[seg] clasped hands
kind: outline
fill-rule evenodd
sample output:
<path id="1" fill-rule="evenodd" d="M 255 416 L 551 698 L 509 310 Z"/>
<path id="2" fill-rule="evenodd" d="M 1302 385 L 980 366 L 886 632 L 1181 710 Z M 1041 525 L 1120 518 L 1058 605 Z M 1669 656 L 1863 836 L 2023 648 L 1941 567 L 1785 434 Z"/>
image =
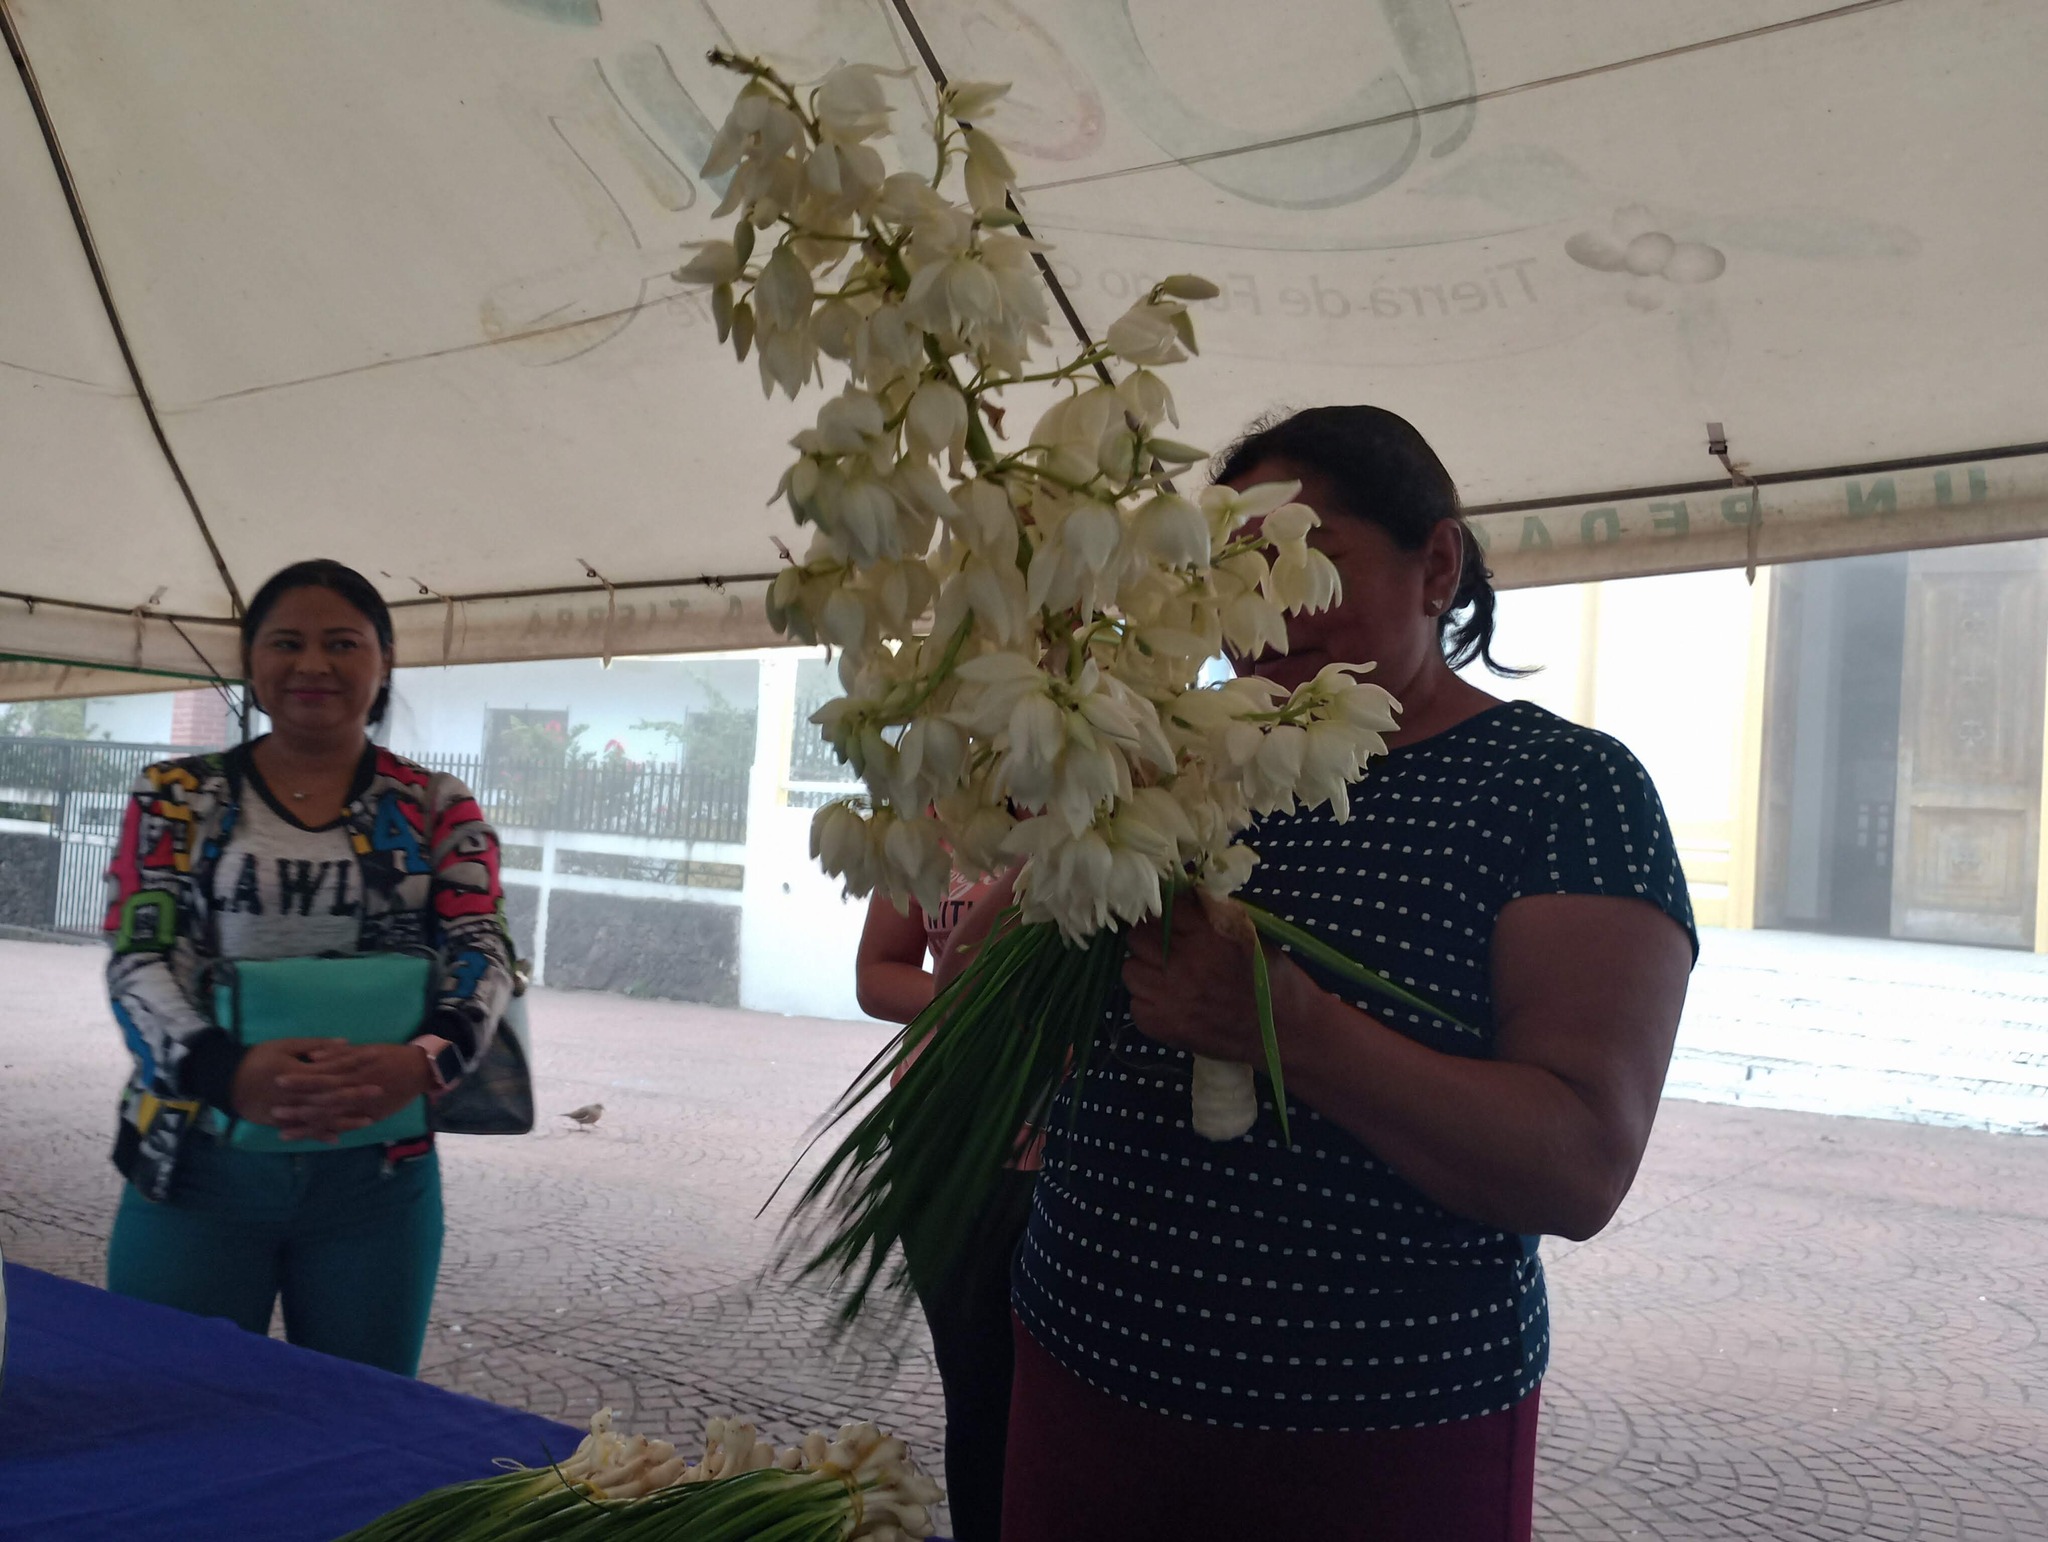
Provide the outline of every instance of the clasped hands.
<path id="1" fill-rule="evenodd" d="M 339 1039 L 283 1038 L 251 1047 L 241 1059 L 233 1083 L 233 1112 L 250 1123 L 273 1126 L 285 1140 L 330 1142 L 392 1115 L 433 1087 L 432 1071 L 426 1053 L 416 1044 L 358 1046 Z"/>

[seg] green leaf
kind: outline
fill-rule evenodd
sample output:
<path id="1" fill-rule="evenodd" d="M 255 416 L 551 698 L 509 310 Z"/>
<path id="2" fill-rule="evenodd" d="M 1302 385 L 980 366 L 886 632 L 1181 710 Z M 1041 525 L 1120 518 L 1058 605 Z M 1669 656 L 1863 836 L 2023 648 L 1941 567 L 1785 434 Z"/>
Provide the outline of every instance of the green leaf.
<path id="1" fill-rule="evenodd" d="M 754 312 L 750 302 L 741 300 L 734 309 L 732 327 L 732 339 L 738 360 L 744 361 L 751 348 L 756 328 Z"/>
<path id="2" fill-rule="evenodd" d="M 1190 354 L 1199 354 L 1192 315 L 1185 310 L 1175 313 L 1172 319 L 1172 327 Z"/>
<path id="3" fill-rule="evenodd" d="M 1240 901 L 1261 933 L 1344 978 L 1417 1010 L 1427 1013 L 1453 1026 L 1472 1031 L 1468 1025 L 1421 996 L 1409 991 L 1354 960 L 1310 933 L 1251 903 Z"/>
<path id="4" fill-rule="evenodd" d="M 750 258 L 755 246 L 756 230 L 750 220 L 743 220 L 737 223 L 731 242 L 738 262 L 743 269 Z"/>
<path id="5" fill-rule="evenodd" d="M 1172 439 L 1155 437 L 1147 440 L 1147 448 L 1164 463 L 1170 465 L 1190 465 L 1207 458 L 1207 452 L 1200 449 Z"/>
<path id="6" fill-rule="evenodd" d="M 1254 937 L 1252 948 L 1253 984 L 1267 1071 L 1273 1088 L 1276 1110 L 1284 1143 L 1291 1145 L 1284 1081 L 1272 1004 L 1269 970 L 1262 942 Z"/>

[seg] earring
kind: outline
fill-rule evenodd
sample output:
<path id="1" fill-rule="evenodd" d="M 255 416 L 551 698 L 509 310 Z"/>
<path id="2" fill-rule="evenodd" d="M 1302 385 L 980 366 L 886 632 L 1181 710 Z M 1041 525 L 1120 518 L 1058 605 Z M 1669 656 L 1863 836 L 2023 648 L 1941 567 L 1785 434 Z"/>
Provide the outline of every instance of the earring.
<path id="1" fill-rule="evenodd" d="M 1443 601 L 1437 600 L 1430 600 L 1426 607 L 1427 614 L 1434 616 L 1439 615 L 1444 609 Z"/>

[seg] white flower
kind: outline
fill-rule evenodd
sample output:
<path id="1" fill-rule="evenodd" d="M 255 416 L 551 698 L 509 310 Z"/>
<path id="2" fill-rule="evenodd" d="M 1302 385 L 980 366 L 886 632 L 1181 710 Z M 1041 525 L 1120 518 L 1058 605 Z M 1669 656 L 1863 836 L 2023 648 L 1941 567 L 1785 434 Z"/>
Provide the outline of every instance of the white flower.
<path id="1" fill-rule="evenodd" d="M 967 737 L 960 728 L 944 716 L 926 715 L 912 723 L 899 742 L 898 778 L 903 794 L 899 801 L 910 808 L 933 802 L 957 788 L 967 767 Z"/>
<path id="2" fill-rule="evenodd" d="M 771 333 L 800 330 L 808 325 L 815 294 L 811 273 L 788 247 L 779 248 L 766 263 L 753 291 L 754 308 L 764 338 Z"/>
<path id="3" fill-rule="evenodd" d="M 886 428 L 886 416 L 880 401 L 869 392 L 850 387 L 839 396 L 826 403 L 819 412 L 812 436 L 799 436 L 799 447 L 821 454 L 839 456 L 867 454 L 882 438 Z"/>
<path id="4" fill-rule="evenodd" d="M 1247 846 L 1232 845 L 1212 855 L 1200 874 L 1203 887 L 1219 898 L 1233 894 L 1247 881 L 1258 859 L 1255 852 Z"/>
<path id="5" fill-rule="evenodd" d="M 1086 485 L 1102 473 L 1105 460 L 1111 456 L 1114 437 L 1123 427 L 1123 404 L 1113 389 L 1099 385 L 1059 400 L 1040 417 L 1031 434 L 1031 444 L 1048 452 L 1043 461 L 1045 472 L 1061 481 Z"/>
<path id="6" fill-rule="evenodd" d="M 815 148 L 805 162 L 805 183 L 820 200 L 821 208 L 805 211 L 815 217 L 803 221 L 808 225 L 831 222 L 833 217 L 868 212 L 878 200 L 887 174 L 881 155 L 871 145 L 826 143 Z"/>
<path id="7" fill-rule="evenodd" d="M 919 386 L 908 406 L 905 421 L 906 439 L 913 452 L 934 456 L 942 451 L 961 454 L 969 427 L 969 411 L 966 398 L 954 382 L 931 379 Z"/>
<path id="8" fill-rule="evenodd" d="M 818 349 L 807 326 L 794 330 L 777 332 L 762 338 L 757 351 L 757 362 L 765 395 L 771 395 L 778 385 L 792 399 L 813 379 L 817 366 Z"/>
<path id="9" fill-rule="evenodd" d="M 1116 592 L 1116 575 L 1112 567 L 1122 545 L 1123 525 L 1115 509 L 1097 500 L 1081 499 L 1066 510 L 1057 527 L 1034 556 L 1028 574 L 1029 603 L 1034 610 L 1050 606 L 1057 611 L 1078 608 L 1091 613 L 1101 608 L 1101 602 Z"/>
<path id="10" fill-rule="evenodd" d="M 874 890 L 882 872 L 880 854 L 872 837 L 871 825 L 848 800 L 839 800 L 822 805 L 813 818 L 810 836 L 810 852 L 828 874 L 842 878 L 846 894 L 862 899 Z"/>
<path id="11" fill-rule="evenodd" d="M 1178 305 L 1141 301 L 1112 323 L 1105 336 L 1105 343 L 1120 357 L 1132 364 L 1143 366 L 1169 365 L 1186 359 L 1187 353 L 1175 321 L 1185 308 Z"/>
<path id="12" fill-rule="evenodd" d="M 1340 602 L 1342 591 L 1341 578 L 1328 556 L 1319 550 L 1302 544 L 1282 551 L 1275 558 L 1265 589 L 1267 596 L 1288 613 L 1325 610 Z"/>
<path id="13" fill-rule="evenodd" d="M 827 138 L 841 145 L 855 145 L 886 132 L 890 111 L 879 79 L 884 72 L 874 66 L 851 64 L 839 66 L 828 73 L 816 91 L 815 109 L 821 128 Z"/>
<path id="14" fill-rule="evenodd" d="M 1255 588 L 1239 595 L 1224 606 L 1221 616 L 1224 637 L 1233 651 L 1242 658 L 1255 659 L 1267 652 L 1283 654 L 1289 650 L 1284 612 Z"/>
<path id="15" fill-rule="evenodd" d="M 891 375 L 921 368 L 924 363 L 922 336 L 900 304 L 888 302 L 879 306 L 857 330 L 854 341 L 853 358 L 855 376 L 878 389 Z"/>
<path id="16" fill-rule="evenodd" d="M 696 285 L 719 285 L 733 283 L 741 276 L 743 265 L 732 243 L 722 240 L 696 243 L 696 254 L 673 275 L 678 283 Z"/>
<path id="17" fill-rule="evenodd" d="M 1015 169 L 998 143 L 986 133 L 971 127 L 965 131 L 966 157 L 964 174 L 969 206 L 978 213 L 1004 207 L 1007 196 L 1016 179 Z"/>
<path id="18" fill-rule="evenodd" d="M 1200 492 L 1198 500 L 1211 525 L 1212 538 L 1219 546 L 1225 543 L 1241 528 L 1252 521 L 1263 518 L 1293 498 L 1300 488 L 1299 482 L 1262 483 L 1241 492 L 1222 484 L 1213 484 Z"/>
<path id="19" fill-rule="evenodd" d="M 1265 514 L 1260 532 L 1262 538 L 1280 547 L 1298 546 L 1305 543 L 1308 533 L 1321 524 L 1320 518 L 1308 506 L 1295 502 L 1288 502 Z"/>
<path id="20" fill-rule="evenodd" d="M 1137 369 L 1128 374 L 1117 386 L 1118 394 L 1126 408 L 1142 429 L 1149 431 L 1165 420 L 1178 426 L 1179 420 L 1171 393 L 1161 378 L 1148 369 Z M 1205 489 L 1202 496 L 1206 510 L 1208 493 L 1215 489 Z"/>
<path id="21" fill-rule="evenodd" d="M 1132 522 L 1132 537 L 1135 544 L 1161 564 L 1170 567 L 1206 567 L 1210 559 L 1210 538 L 1208 526 L 1199 509 L 1185 498 L 1172 494 L 1160 494 L 1139 509 Z"/>
<path id="22" fill-rule="evenodd" d="M 1009 83 L 962 81 L 951 81 L 942 91 L 940 105 L 943 112 L 956 120 L 977 118 L 984 115 L 1006 96 L 1011 88 Z"/>
<path id="23" fill-rule="evenodd" d="M 970 550 L 956 574 L 942 586 L 934 612 L 933 635 L 950 639 L 961 623 L 971 617 L 997 645 L 1006 647 L 1025 639 L 1030 633 L 1030 612 L 1025 576 L 1017 570 L 1014 560 L 998 556 L 992 560 Z"/>
<path id="24" fill-rule="evenodd" d="M 928 915 L 940 912 L 952 867 L 938 823 L 930 818 L 883 814 L 876 817 L 885 824 L 882 846 L 892 893 L 910 893 Z"/>

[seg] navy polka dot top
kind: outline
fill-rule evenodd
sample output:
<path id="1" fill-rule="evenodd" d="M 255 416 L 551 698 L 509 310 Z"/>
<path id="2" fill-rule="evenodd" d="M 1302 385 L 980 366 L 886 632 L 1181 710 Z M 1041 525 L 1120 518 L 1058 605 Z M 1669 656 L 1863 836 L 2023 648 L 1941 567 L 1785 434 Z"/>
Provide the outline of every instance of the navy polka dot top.
<path id="1" fill-rule="evenodd" d="M 1291 1147 L 1283 1149 L 1264 1076 L 1259 1122 L 1239 1140 L 1213 1143 L 1188 1130 L 1189 1057 L 1138 1035 L 1121 1004 L 1115 1051 L 1099 1058 L 1070 1121 L 1071 1093 L 1056 1102 L 1030 1223 L 1013 1270 L 1013 1301 L 1024 1327 L 1067 1369 L 1102 1390 L 1166 1414 L 1239 1428 L 1351 1431 L 1438 1424 L 1509 1408 L 1539 1384 L 1548 1358 L 1548 1311 L 1536 1239 L 1504 1233 L 1448 1213 L 1375 1158 L 1370 1146 L 1290 1099 Z M 1527 703 L 1506 703 L 1377 761 L 1353 791 L 1351 821 L 1339 824 L 1326 807 L 1261 820 L 1249 838 L 1262 857 L 1245 895 L 1442 1007 L 1469 1027 L 1391 1006 L 1310 967 L 1318 983 L 1442 1053 L 1488 1057 L 1494 1043 L 1488 953 L 1498 912 L 1521 896 L 1570 892 L 1648 900 L 1694 935 L 1687 890 L 1661 802 L 1642 767 L 1619 742 Z"/>

